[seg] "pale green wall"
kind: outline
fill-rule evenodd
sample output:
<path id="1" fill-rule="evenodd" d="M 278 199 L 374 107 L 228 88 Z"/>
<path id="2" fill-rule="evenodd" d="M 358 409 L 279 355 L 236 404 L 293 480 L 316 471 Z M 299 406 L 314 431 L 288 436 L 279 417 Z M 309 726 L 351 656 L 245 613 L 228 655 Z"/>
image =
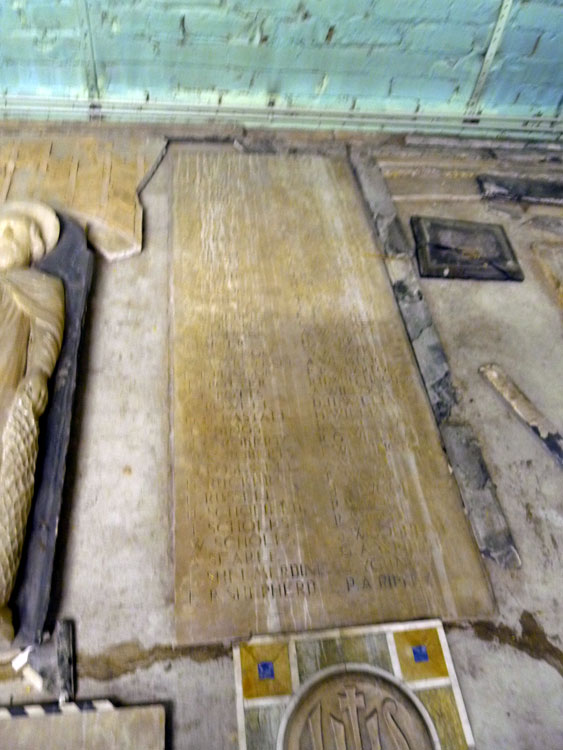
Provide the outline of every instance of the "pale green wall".
<path id="1" fill-rule="evenodd" d="M 160 105 L 212 105 L 276 111 L 291 108 L 341 112 L 464 116 L 501 8 L 501 0 L 198 0 L 194 2 L 165 0 L 0 0 L 0 88 L 5 112 L 26 110 L 22 98 L 30 97 L 47 110 L 53 98 L 68 102 L 105 107 L 119 103 L 143 105 L 148 118 Z M 563 0 L 514 0 L 504 34 L 478 102 L 478 111 L 486 116 L 554 118 L 560 114 L 563 92 Z"/>

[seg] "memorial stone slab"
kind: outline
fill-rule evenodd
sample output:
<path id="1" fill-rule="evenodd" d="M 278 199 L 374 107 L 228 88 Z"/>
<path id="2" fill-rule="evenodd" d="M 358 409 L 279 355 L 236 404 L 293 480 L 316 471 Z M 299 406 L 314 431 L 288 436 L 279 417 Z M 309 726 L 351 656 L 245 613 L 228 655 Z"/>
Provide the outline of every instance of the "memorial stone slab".
<path id="1" fill-rule="evenodd" d="M 445 618 L 485 615 L 493 610 L 490 591 L 436 427 L 384 267 L 347 161 L 322 158 L 179 152 L 174 178 L 172 371 L 173 485 L 175 504 L 175 604 L 178 641 L 187 643 L 210 642 L 247 635 L 438 615 Z"/>

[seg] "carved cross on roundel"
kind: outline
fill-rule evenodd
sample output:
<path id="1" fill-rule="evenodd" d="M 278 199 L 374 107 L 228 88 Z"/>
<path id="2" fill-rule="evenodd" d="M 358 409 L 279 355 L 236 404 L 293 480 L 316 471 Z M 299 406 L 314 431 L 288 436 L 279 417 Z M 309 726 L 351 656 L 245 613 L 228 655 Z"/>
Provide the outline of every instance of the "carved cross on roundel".
<path id="1" fill-rule="evenodd" d="M 389 674 L 366 665 L 342 665 L 324 671 L 304 686 L 289 706 L 281 725 L 276 750 L 437 750 L 440 746 L 435 730 L 427 713 L 414 694 Z"/>

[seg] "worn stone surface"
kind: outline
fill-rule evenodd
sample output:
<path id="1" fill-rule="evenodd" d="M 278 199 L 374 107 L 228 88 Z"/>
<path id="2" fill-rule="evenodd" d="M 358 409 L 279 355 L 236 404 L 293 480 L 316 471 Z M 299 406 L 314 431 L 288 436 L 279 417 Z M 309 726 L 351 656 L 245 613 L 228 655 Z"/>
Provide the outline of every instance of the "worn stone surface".
<path id="1" fill-rule="evenodd" d="M 195 747 L 235 749 L 237 740 L 232 657 L 224 647 L 177 649 L 174 637 L 173 550 L 168 442 L 168 320 L 169 274 L 168 238 L 171 174 L 167 160 L 142 195 L 145 208 L 145 252 L 122 263 L 108 263 L 97 257 L 83 336 L 78 383 L 57 548 L 51 604 L 56 615 L 75 620 L 77 638 L 78 698 L 110 696 L 126 704 L 164 702 L 169 708 L 167 730 L 174 738 L 174 750 L 191 750 Z M 0 700 L 3 705 L 53 700 L 55 696 L 38 694 L 1 667 Z"/>
<path id="2" fill-rule="evenodd" d="M 561 711 L 561 675 L 545 661 L 531 658 L 510 645 L 510 641 L 501 641 L 493 636 L 490 640 L 484 640 L 481 635 L 469 631 L 465 632 L 453 631 L 448 634 L 448 641 L 451 649 L 476 743 L 477 748 L 513 747 L 519 750 L 539 750 L 560 747 L 563 736 L 563 715 Z"/>
<path id="3" fill-rule="evenodd" d="M 558 237 L 563 237 L 563 218 L 559 218 L 558 216 L 548 215 L 539 215 L 531 217 L 524 222 L 531 228 L 541 230 L 550 235 L 554 235 Z"/>
<path id="4" fill-rule="evenodd" d="M 366 204 L 372 217 L 377 234 L 385 249 L 385 262 L 399 309 L 416 357 L 417 363 L 438 425 L 448 418 L 456 401 L 456 396 L 447 359 L 432 320 L 431 314 L 421 290 L 413 254 L 413 243 L 408 240 L 397 214 L 391 195 L 380 169 L 371 154 L 352 148 L 350 159 Z"/>
<path id="5" fill-rule="evenodd" d="M 124 750 L 165 750 L 165 714 L 163 706 L 147 706 L 140 708 L 124 708 L 100 711 L 87 711 L 29 717 L 19 717 L 12 720 L 4 719 L 0 721 L 0 746 L 14 750 L 35 750 L 39 746 L 44 750 L 113 750 L 117 748 Z"/>
<path id="6" fill-rule="evenodd" d="M 432 318 L 432 314 L 423 294 L 411 248 L 401 228 L 402 224 L 396 212 L 391 194 L 378 164 L 369 152 L 352 149 L 350 158 L 365 201 L 386 252 L 385 260 L 387 270 L 430 402 L 476 538 L 482 553 L 506 567 L 519 567 L 520 560 L 509 528 L 490 478 L 483 480 L 488 472 L 480 447 L 469 424 L 462 424 L 456 416 L 456 405 L 458 400 L 447 357 Z M 409 174 L 408 164 L 402 170 Z M 430 188 L 425 182 L 424 191 Z M 437 180 L 444 179 L 438 174 Z"/>
<path id="7" fill-rule="evenodd" d="M 448 357 L 459 396 L 454 420 L 469 424 L 480 446 L 523 565 L 517 569 L 505 569 L 491 562 L 486 562 L 500 614 L 475 630 L 449 631 L 448 638 L 478 747 L 544 748 L 561 745 L 563 729 L 559 698 L 561 690 L 560 668 L 547 646 L 561 648 L 561 593 L 556 584 L 563 572 L 563 497 L 561 491 L 561 469 L 537 439 L 506 406 L 477 370 L 484 363 L 494 361 L 502 366 L 554 424 L 563 425 L 563 392 L 560 386 L 563 359 L 561 310 L 535 253 L 535 248 L 550 241 L 542 217 L 555 217 L 558 211 L 553 207 L 512 204 L 508 213 L 504 202 L 484 202 L 477 193 L 467 199 L 467 180 L 482 172 L 563 180 L 563 169 L 559 157 L 531 149 L 495 149 L 490 153 L 460 145 L 452 150 L 419 144 L 411 149 L 378 148 L 378 161 L 385 175 L 408 174 L 409 179 L 394 196 L 401 221 L 407 226 L 411 215 L 422 213 L 478 222 L 502 221 L 525 275 L 523 284 L 507 284 L 421 279 L 421 287 Z M 427 180 L 431 175 L 440 188 L 440 198 L 427 193 Z M 529 628 L 523 613 L 533 614 L 539 630 L 537 638 Z"/>
<path id="8" fill-rule="evenodd" d="M 166 406 L 168 389 L 168 286 L 169 282 L 167 187 L 168 170 L 162 169 L 149 202 L 151 214 L 146 223 L 146 252 L 117 264 L 96 258 L 79 366 L 80 375 L 72 427 L 68 467 L 53 594 L 53 608 L 75 620 L 79 640 L 85 652 L 94 654 L 118 643 L 138 642 L 141 650 L 173 641 L 173 576 L 169 488 L 169 419 Z M 100 581 L 100 586 L 90 586 L 92 578 Z"/>
<path id="9" fill-rule="evenodd" d="M 393 680 L 392 676 L 367 666 L 350 664 L 331 668 L 324 673 L 320 672 L 313 684 L 305 685 L 289 706 L 280 726 L 276 750 L 299 750 L 304 747 L 321 748 L 328 750 L 338 750 L 349 747 L 359 750 L 366 746 L 365 741 L 369 739 L 370 747 L 391 747 L 395 746 L 425 750 L 438 750 L 439 746 L 434 726 L 428 716 L 424 716 L 415 696 Z"/>
<path id="10" fill-rule="evenodd" d="M 533 248 L 534 255 L 537 259 L 542 270 L 548 287 L 552 292 L 560 308 L 563 310 L 563 250 L 560 244 L 555 244 L 548 245 L 541 243 L 534 243 Z M 544 229 L 545 223 L 541 222 L 539 227 Z M 554 224 L 550 223 L 550 231 L 553 231 Z M 561 224 L 561 233 L 563 236 L 563 221 Z M 549 217 L 536 217 L 542 219 L 549 219 Z"/>
<path id="11" fill-rule="evenodd" d="M 167 708 L 167 735 L 174 739 L 169 741 L 174 750 L 192 750 L 200 747 L 219 748 L 227 750 L 237 750 L 238 746 L 232 657 L 210 652 L 207 659 L 185 657 L 172 660 L 165 657 L 147 666 L 140 665 L 132 671 L 111 677 L 94 678 L 83 676 L 79 681 L 79 693 L 78 698 L 108 696 L 126 704 L 162 702 Z"/>
<path id="12" fill-rule="evenodd" d="M 67 551 L 56 568 L 64 591 L 57 611 L 76 619 L 80 698 L 112 696 L 126 704 L 164 702 L 168 707 L 170 743 L 174 750 L 238 748 L 232 659 L 224 647 L 177 647 L 174 642 L 172 532 L 168 479 L 168 416 L 160 411 L 168 396 L 168 218 L 172 180 L 170 170 L 180 147 L 175 146 L 143 193 L 147 251 L 123 263 L 108 264 L 98 259 L 87 319 L 69 465 L 69 480 L 58 537 Z M 546 749 L 561 746 L 561 599 L 556 583 L 561 579 L 563 542 L 561 472 L 549 454 L 512 414 L 477 373 L 478 365 L 495 359 L 505 366 L 517 362 L 513 377 L 555 423 L 563 425 L 561 406 L 561 312 L 531 247 L 531 241 L 547 242 L 550 235 L 527 223 L 542 207 L 513 205 L 514 215 L 505 213 L 503 203 L 467 202 L 457 187 L 462 174 L 474 175 L 475 170 L 544 175 L 561 174 L 557 152 L 489 143 L 460 143 L 454 148 L 442 138 L 407 148 L 380 139 L 376 150 L 380 165 L 399 173 L 408 165 L 409 178 L 404 185 L 410 195 L 423 194 L 430 174 L 440 172 L 435 186 L 445 198 L 430 209 L 470 220 L 504 222 L 527 278 L 516 290 L 482 289 L 471 281 L 460 296 L 456 283 L 422 280 L 421 287 L 446 349 L 461 400 L 461 419 L 472 423 L 525 564 L 519 570 L 506 570 L 486 559 L 501 614 L 448 630 L 448 638 L 478 748 Z M 6 682 L 9 670 L 0 666 L 0 699 L 3 705 L 49 699 L 35 694 L 21 681 Z M 405 227 L 411 213 L 420 212 L 422 200 L 396 202 Z M 304 143 L 296 134 L 278 134 L 286 153 Z M 532 612 L 541 630 L 537 635 L 521 617 L 524 609 Z M 332 148 L 337 141 L 322 142 L 320 133 L 310 140 L 308 148 Z"/>
<path id="13" fill-rule="evenodd" d="M 532 431 L 543 443 L 563 468 L 563 438 L 558 428 L 538 410 L 534 403 L 528 398 L 499 366 L 493 363 L 482 365 L 478 371 L 488 380 L 514 412 Z"/>
<path id="14" fill-rule="evenodd" d="M 508 568 L 520 567 L 521 561 L 504 514 L 496 496 L 496 490 L 473 430 L 467 423 L 449 422 L 442 425 L 441 433 L 450 463 L 454 471 L 479 548 L 484 556 Z"/>
<path id="15" fill-rule="evenodd" d="M 159 138 L 134 138 L 130 139 L 87 136 L 19 136 L 4 134 L 0 138 L 0 202 L 31 199 L 41 200 L 74 218 L 88 228 L 88 240 L 109 260 L 127 257 L 141 251 L 143 243 L 142 206 L 136 190 L 164 147 L 165 141 Z"/>
<path id="16" fill-rule="evenodd" d="M 393 255 L 386 258 L 386 265 L 393 289 L 416 359 L 438 426 L 450 416 L 452 409 L 456 402 L 456 395 L 447 359 L 442 346 L 428 307 L 424 299 L 417 276 L 413 258 L 406 256 Z"/>
<path id="17" fill-rule="evenodd" d="M 177 635 L 182 642 L 202 642 L 254 633 L 406 618 L 439 613 L 448 618 L 492 609 L 487 586 L 413 361 L 379 253 L 375 247 L 346 160 L 201 154 L 182 156 L 176 168 L 174 210 L 174 262 L 173 391 L 176 588 Z"/>

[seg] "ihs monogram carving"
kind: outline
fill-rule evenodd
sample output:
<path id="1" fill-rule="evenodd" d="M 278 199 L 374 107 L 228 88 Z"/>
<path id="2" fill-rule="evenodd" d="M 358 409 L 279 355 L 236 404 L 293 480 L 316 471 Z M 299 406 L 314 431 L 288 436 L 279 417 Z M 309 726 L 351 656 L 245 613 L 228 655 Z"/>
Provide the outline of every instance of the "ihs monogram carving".
<path id="1" fill-rule="evenodd" d="M 435 730 L 422 705 L 411 692 L 405 689 L 390 675 L 372 668 L 355 665 L 353 670 L 350 665 L 327 670 L 305 687 L 294 701 L 282 723 L 278 740 L 278 750 L 435 750 L 440 747 Z"/>
<path id="2" fill-rule="evenodd" d="M 396 750 L 411 750 L 412 746 L 396 720 L 397 702 L 390 698 L 385 699 L 381 708 L 381 718 L 376 708 L 370 715 L 365 715 L 366 703 L 365 694 L 356 691 L 355 687 L 347 686 L 339 696 L 342 715 L 340 719 L 330 714 L 330 724 L 336 750 L 382 750 L 382 733 L 388 735 L 392 747 Z M 319 701 L 308 718 L 307 728 L 310 734 L 313 750 L 326 750 L 322 732 L 322 706 Z M 369 745 L 365 745 L 362 738 L 367 734 L 369 738 Z"/>

